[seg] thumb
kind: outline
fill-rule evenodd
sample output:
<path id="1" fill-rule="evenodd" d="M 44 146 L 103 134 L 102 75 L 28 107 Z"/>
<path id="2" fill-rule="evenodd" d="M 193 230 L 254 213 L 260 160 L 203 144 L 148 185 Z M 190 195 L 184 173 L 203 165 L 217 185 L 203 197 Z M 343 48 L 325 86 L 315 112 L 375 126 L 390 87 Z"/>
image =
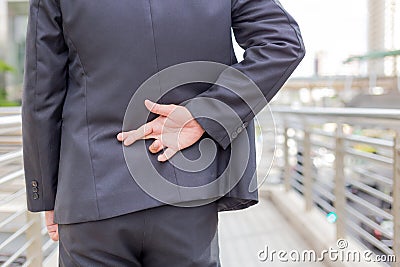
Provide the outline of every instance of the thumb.
<path id="1" fill-rule="evenodd" d="M 167 116 L 175 109 L 175 105 L 168 105 L 158 104 L 149 100 L 145 100 L 145 105 L 147 109 L 153 113 L 163 116 Z"/>

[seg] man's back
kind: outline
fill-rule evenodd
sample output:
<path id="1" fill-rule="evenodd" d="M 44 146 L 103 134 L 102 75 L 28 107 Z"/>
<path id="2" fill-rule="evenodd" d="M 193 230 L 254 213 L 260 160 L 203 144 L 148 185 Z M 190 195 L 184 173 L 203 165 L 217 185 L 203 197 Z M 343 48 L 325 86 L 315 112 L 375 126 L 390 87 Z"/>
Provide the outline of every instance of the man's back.
<path id="1" fill-rule="evenodd" d="M 118 1 L 100 0 L 33 0 L 26 49 L 33 51 L 27 59 L 23 106 L 24 132 L 24 150 L 29 210 L 35 211 L 55 209 L 55 221 L 63 224 L 97 220 L 158 206 L 164 204 L 145 193 L 132 178 L 125 162 L 122 145 L 116 138 L 116 134 L 121 131 L 125 112 L 131 98 L 143 82 L 161 70 L 179 63 L 195 61 L 211 61 L 234 66 L 254 80 L 269 101 L 303 57 L 304 51 L 296 23 L 275 1 L 231 0 L 125 0 Z M 224 171 L 230 156 L 229 143 L 223 135 L 232 135 L 205 123 L 206 134 L 202 138 L 211 137 L 217 144 L 217 157 L 206 169 L 193 173 L 179 169 L 169 162 L 158 163 L 155 155 L 147 153 L 157 171 L 168 181 L 183 186 L 200 186 L 212 182 Z M 234 189 L 220 199 L 220 210 L 244 208 L 257 203 L 257 191 L 249 192 L 248 187 L 255 173 L 254 126 L 246 108 L 236 107 L 230 99 L 227 103 L 237 110 L 249 135 L 250 156 L 242 159 L 248 163 L 242 179 Z M 161 97 L 160 103 L 171 104 L 180 104 L 201 94 L 217 99 L 225 95 L 206 84 L 195 83 L 181 86 Z M 233 52 L 231 33 L 232 26 L 238 43 L 246 49 L 245 62 L 237 63 Z M 196 158 L 199 153 L 199 142 L 183 151 L 188 158 Z M 183 199 L 178 194 L 174 197 L 176 202 L 197 200 L 199 196 Z M 142 119 L 147 114 L 136 114 Z M 161 88 L 153 89 L 162 92 Z M 226 94 L 227 99 L 233 97 Z"/>

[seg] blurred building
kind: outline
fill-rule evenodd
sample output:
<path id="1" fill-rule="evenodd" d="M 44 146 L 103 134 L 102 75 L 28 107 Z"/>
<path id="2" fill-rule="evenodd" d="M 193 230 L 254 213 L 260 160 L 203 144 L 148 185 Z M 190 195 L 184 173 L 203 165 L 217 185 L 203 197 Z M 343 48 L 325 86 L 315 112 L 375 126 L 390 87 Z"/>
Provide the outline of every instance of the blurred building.
<path id="1" fill-rule="evenodd" d="M 307 54 L 296 74 L 285 86 L 285 90 L 280 90 L 280 95 L 275 98 L 277 104 L 301 106 L 339 106 L 400 108 L 400 74 L 400 0 L 360 0 L 348 1 L 344 0 L 330 1 L 306 0 L 301 1 L 289 0 L 281 0 L 284 5 L 294 14 L 301 27 L 307 50 Z"/>
<path id="2" fill-rule="evenodd" d="M 400 49 L 400 0 L 388 0 L 384 1 L 368 0 L 368 52 L 389 51 Z M 384 58 L 369 60 L 368 65 L 368 71 L 370 74 L 383 75 L 392 75 L 394 76 L 398 74 L 398 57 L 392 57 L 390 58 Z"/>
<path id="3" fill-rule="evenodd" d="M 29 1 L 25 0 L 0 0 L 0 59 L 4 60 L 16 70 L 16 72 L 9 74 L 5 76 L 5 83 L 9 98 L 16 100 L 20 99 L 21 95 L 20 95 L 23 76 L 25 44 L 25 39 Z"/>

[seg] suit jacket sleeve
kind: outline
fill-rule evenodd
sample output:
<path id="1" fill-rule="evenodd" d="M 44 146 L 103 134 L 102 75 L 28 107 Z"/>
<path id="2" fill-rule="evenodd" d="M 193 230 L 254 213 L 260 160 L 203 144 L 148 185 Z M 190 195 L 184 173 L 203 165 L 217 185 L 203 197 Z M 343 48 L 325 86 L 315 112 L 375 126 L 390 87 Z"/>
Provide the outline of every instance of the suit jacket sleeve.
<path id="1" fill-rule="evenodd" d="M 238 75 L 230 70 L 223 71 L 217 80 L 240 90 L 238 90 L 214 84 L 207 90 L 196 97 L 198 101 L 189 100 L 185 105 L 207 133 L 225 149 L 229 146 L 232 140 L 242 131 L 258 112 L 262 110 L 283 85 L 304 57 L 305 51 L 298 25 L 294 20 L 283 8 L 277 0 L 232 0 L 232 28 L 237 42 L 245 51 L 243 61 L 232 65 L 234 69 L 239 71 L 244 75 Z M 236 116 L 226 112 L 223 106 L 228 106 L 233 109 Z M 258 86 L 259 90 L 255 89 L 252 84 Z M 265 99 L 260 102 L 260 96 Z"/>
<path id="2" fill-rule="evenodd" d="M 62 118 L 62 110 L 65 97 L 67 80 L 68 50 L 63 38 L 61 14 L 59 4 L 56 0 L 31 0 L 26 41 L 26 55 L 22 104 L 22 123 L 24 164 L 28 210 L 35 211 L 53 210 L 57 187 L 57 179 L 60 148 L 60 141 Z"/>

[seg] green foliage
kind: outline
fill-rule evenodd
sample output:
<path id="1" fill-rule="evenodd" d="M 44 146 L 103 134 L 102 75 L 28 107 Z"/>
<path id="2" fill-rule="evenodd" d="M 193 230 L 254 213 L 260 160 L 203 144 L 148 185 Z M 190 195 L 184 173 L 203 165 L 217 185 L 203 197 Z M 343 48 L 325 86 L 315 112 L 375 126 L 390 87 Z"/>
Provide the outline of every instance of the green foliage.
<path id="1" fill-rule="evenodd" d="M 0 99 L 0 107 L 9 107 L 20 106 L 20 104 L 18 102 L 6 100 L 4 99 Z"/>
<path id="2" fill-rule="evenodd" d="M 5 89 L 0 89 L 0 107 L 3 106 L 19 106 L 19 103 L 15 101 L 11 101 L 7 100 L 7 94 Z"/>
<path id="3" fill-rule="evenodd" d="M 1 88 L 0 89 L 0 107 L 3 106 L 18 106 L 19 104 L 18 102 L 12 101 L 7 100 L 7 93 L 5 89 Z M 6 63 L 4 61 L 0 60 L 0 73 L 10 72 L 14 72 L 15 70 L 15 69 Z"/>
<path id="4" fill-rule="evenodd" d="M 0 60 L 0 73 L 10 72 L 14 72 L 16 70 L 13 67 L 4 62 L 5 61 Z"/>

